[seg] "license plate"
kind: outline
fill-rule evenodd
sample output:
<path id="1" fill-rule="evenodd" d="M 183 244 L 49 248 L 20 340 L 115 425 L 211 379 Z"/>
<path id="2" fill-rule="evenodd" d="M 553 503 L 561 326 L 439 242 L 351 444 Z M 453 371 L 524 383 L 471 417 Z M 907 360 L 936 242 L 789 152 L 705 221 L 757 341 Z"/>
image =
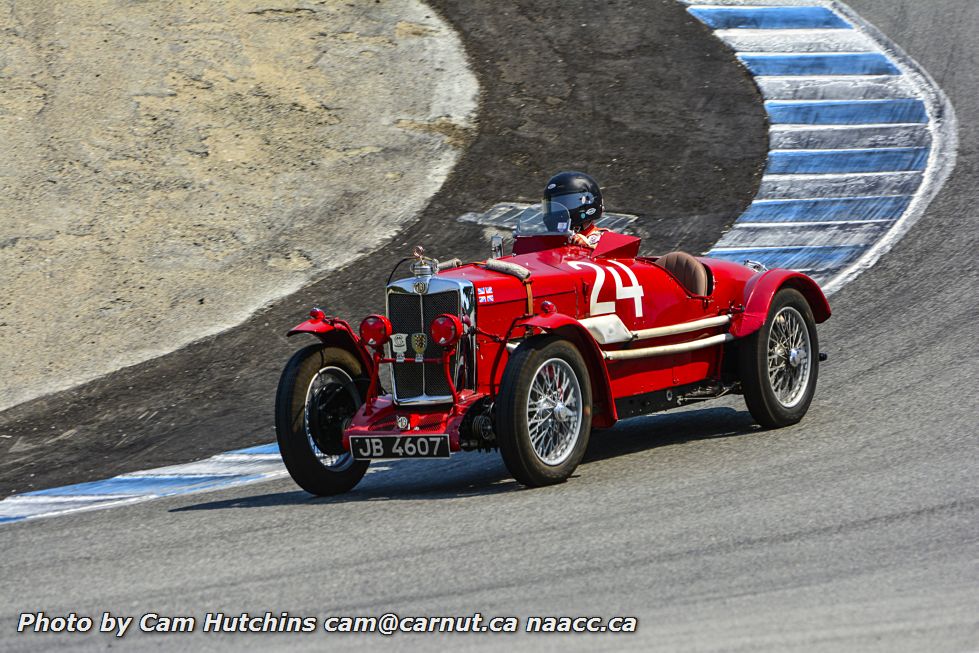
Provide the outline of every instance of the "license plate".
<path id="1" fill-rule="evenodd" d="M 437 435 L 377 436 L 350 436 L 350 449 L 354 459 L 428 458 L 448 458 L 450 454 L 449 440 L 448 435 Z"/>

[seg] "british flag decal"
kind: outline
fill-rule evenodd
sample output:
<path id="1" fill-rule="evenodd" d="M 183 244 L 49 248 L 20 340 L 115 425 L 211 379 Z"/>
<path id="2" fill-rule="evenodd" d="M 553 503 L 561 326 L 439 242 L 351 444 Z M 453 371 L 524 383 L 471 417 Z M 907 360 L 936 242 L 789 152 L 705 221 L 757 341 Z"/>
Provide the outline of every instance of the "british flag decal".
<path id="1" fill-rule="evenodd" d="M 478 303 L 491 303 L 494 301 L 493 288 L 491 287 L 481 287 L 477 289 L 477 293 Z"/>

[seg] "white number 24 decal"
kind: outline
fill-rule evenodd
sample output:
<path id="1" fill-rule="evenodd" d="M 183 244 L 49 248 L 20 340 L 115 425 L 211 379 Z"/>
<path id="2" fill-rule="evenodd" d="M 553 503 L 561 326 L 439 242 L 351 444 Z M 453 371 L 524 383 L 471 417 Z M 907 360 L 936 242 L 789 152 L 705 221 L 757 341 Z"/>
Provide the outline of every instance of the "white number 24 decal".
<path id="1" fill-rule="evenodd" d="M 642 299 L 644 292 L 635 274 L 629 267 L 618 261 L 609 261 L 610 265 L 618 266 L 627 275 L 631 285 L 625 286 L 619 273 L 614 267 L 604 267 L 588 262 L 572 261 L 567 264 L 574 269 L 581 270 L 586 267 L 595 270 L 596 274 L 595 282 L 590 295 L 590 316 L 596 316 L 615 312 L 615 301 L 599 301 L 599 296 L 606 280 L 606 270 L 612 275 L 616 288 L 616 301 L 630 299 L 634 301 L 636 318 L 643 318 Z"/>

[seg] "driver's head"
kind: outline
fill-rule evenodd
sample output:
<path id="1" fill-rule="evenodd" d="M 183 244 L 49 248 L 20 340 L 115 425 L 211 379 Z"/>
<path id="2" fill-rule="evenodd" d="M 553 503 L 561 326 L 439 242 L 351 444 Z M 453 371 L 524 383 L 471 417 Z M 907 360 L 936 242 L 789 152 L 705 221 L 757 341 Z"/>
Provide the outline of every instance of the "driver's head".
<path id="1" fill-rule="evenodd" d="M 548 182 L 545 188 L 542 203 L 542 211 L 545 221 L 551 216 L 563 214 L 565 209 L 570 217 L 572 230 L 580 231 L 601 217 L 604 209 L 601 191 L 595 179 L 584 173 L 573 171 L 564 171 L 553 176 Z"/>

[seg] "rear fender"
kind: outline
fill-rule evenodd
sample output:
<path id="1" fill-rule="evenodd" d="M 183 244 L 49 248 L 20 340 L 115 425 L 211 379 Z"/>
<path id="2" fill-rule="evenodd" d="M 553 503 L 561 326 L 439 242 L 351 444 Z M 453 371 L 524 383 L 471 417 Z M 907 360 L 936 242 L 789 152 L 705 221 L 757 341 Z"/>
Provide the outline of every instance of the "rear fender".
<path id="1" fill-rule="evenodd" d="M 516 323 L 516 327 L 532 327 L 556 335 L 573 343 L 582 355 L 588 369 L 592 388 L 593 412 L 592 420 L 594 427 L 605 428 L 612 426 L 618 418 L 611 390 L 611 384 L 605 360 L 598 344 L 585 327 L 577 320 L 564 314 L 553 313 L 546 315 L 536 315 L 523 319 Z"/>
<path id="2" fill-rule="evenodd" d="M 781 288 L 792 288 L 800 292 L 806 299 L 812 311 L 816 323 L 823 323 L 832 315 L 828 301 L 817 283 L 805 274 L 783 269 L 772 269 L 750 280 L 745 287 L 744 312 L 733 323 L 731 333 L 737 337 L 747 336 L 759 330 L 764 323 L 774 296 Z"/>
<path id="3" fill-rule="evenodd" d="M 328 318 L 322 320 L 313 318 L 298 325 L 286 333 L 288 338 L 297 334 L 308 334 L 316 336 L 326 345 L 343 349 L 355 356 L 362 364 L 366 375 L 373 374 L 374 363 L 373 358 L 358 336 L 345 321 Z"/>

